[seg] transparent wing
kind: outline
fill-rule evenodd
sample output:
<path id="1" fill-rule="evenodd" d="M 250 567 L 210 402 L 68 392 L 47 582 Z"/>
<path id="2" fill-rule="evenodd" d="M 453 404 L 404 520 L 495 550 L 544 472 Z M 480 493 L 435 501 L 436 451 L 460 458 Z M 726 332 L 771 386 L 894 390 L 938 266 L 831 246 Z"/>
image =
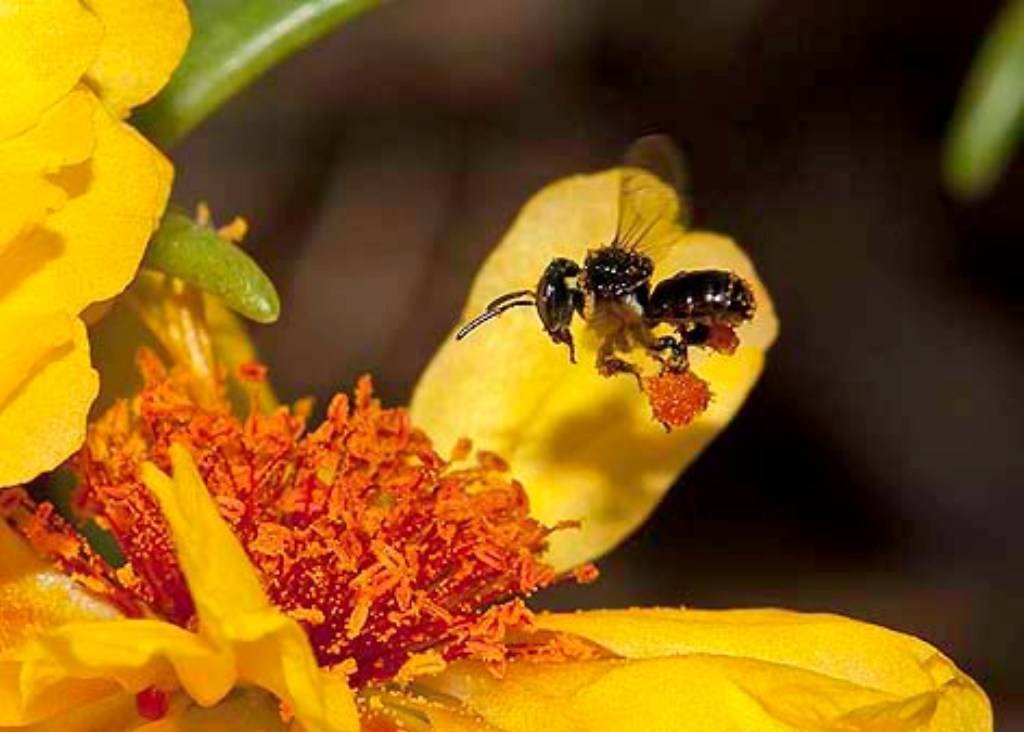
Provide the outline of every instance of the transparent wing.
<path id="1" fill-rule="evenodd" d="M 667 135 L 649 135 L 641 138 L 631 145 L 624 157 L 619 194 L 619 214 L 614 245 L 644 252 L 653 256 L 678 237 L 679 226 L 686 227 L 690 224 L 690 208 L 686 197 L 687 181 L 682 154 Z"/>

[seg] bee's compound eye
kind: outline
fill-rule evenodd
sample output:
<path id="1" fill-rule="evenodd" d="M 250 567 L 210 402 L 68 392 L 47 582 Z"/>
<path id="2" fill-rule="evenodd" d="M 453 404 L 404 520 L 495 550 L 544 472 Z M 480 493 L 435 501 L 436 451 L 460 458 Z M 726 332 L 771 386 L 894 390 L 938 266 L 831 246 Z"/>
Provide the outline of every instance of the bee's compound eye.
<path id="1" fill-rule="evenodd" d="M 576 305 L 578 290 L 576 284 L 576 279 L 580 272 L 579 266 L 571 260 L 559 258 L 552 261 L 545 270 L 538 283 L 536 297 L 537 310 L 546 331 L 552 335 L 566 331 L 570 325 Z"/>

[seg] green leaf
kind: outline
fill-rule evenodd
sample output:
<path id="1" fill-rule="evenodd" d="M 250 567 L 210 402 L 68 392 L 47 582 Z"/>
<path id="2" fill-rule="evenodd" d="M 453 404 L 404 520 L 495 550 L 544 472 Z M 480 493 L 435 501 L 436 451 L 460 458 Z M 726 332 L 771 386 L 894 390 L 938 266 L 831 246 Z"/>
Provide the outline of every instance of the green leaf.
<path id="1" fill-rule="evenodd" d="M 168 85 L 157 98 L 138 113 L 133 121 L 150 138 L 165 146 L 175 143 L 229 99 L 272 66 L 326 34 L 336 25 L 380 4 L 381 0 L 193 0 L 190 4 L 193 27 L 193 35 L 186 55 Z"/>
<path id="2" fill-rule="evenodd" d="M 976 198 L 984 195 L 995 185 L 1012 157 L 1024 119 L 1024 0 L 1013 0 L 1001 13 L 977 55 L 962 91 L 946 143 L 944 169 L 946 183 L 952 192 L 964 198 Z"/>
<path id="3" fill-rule="evenodd" d="M 203 291 L 218 297 L 226 306 L 243 316 L 259 323 L 270 323 L 276 321 L 280 313 L 280 300 L 271 280 L 248 254 L 236 244 L 222 237 L 211 227 L 198 223 L 182 212 L 171 210 L 166 213 L 146 252 L 142 267 L 156 270 L 179 278 Z"/>

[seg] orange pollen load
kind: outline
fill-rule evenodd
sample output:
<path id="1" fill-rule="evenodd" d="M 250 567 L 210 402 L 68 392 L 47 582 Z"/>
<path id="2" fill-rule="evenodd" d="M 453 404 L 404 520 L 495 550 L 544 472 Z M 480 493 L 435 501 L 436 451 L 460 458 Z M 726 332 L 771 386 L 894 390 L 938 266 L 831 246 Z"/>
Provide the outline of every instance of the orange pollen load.
<path id="1" fill-rule="evenodd" d="M 664 368 L 658 375 L 642 378 L 643 389 L 648 398 L 654 417 L 668 429 L 685 426 L 707 409 L 711 399 L 711 393 L 708 383 L 689 370 L 679 371 Z"/>
<path id="2" fill-rule="evenodd" d="M 70 465 L 80 480 L 73 500 L 77 510 L 114 536 L 126 563 L 116 569 L 97 556 L 47 505 L 22 498 L 20 510 L 6 510 L 28 539 L 72 575 L 131 615 L 155 614 L 186 628 L 196 625 L 194 604 L 179 566 L 168 527 L 139 473 L 146 460 L 169 472 L 168 446 L 178 442 L 189 449 L 212 496 L 257 570 L 270 600 L 304 627 L 321 667 L 354 668 L 349 681 L 357 685 L 394 678 L 410 658 L 429 652 L 446 661 L 469 657 L 501 665 L 520 651 L 506 638 L 529 631 L 532 616 L 522 600 L 538 589 L 565 578 L 539 559 L 552 530 L 529 518 L 528 500 L 520 484 L 508 477 L 506 464 L 494 454 L 480 453 L 469 463 L 470 444 L 462 440 L 449 462 L 435 452 L 426 434 L 412 426 L 405 410 L 381 408 L 367 376 L 359 380 L 353 401 L 341 394 L 331 401 L 323 424 L 307 432 L 304 409 L 280 407 L 270 415 L 233 416 L 222 388 L 215 404 L 200 405 L 191 397 L 192 377 L 182 369 L 167 370 L 153 354 L 139 355 L 146 386 L 131 402 L 120 402 L 90 427 L 86 443 Z M 243 382 L 259 382 L 265 371 L 254 364 L 243 369 Z M 594 578 L 589 566 L 569 576 L 581 582 Z"/>

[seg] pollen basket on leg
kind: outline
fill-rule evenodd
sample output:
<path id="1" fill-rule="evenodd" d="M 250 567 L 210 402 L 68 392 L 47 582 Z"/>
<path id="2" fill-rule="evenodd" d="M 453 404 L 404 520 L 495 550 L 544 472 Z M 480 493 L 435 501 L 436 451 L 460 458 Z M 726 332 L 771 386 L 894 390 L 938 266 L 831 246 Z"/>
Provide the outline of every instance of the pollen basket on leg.
<path id="1" fill-rule="evenodd" d="M 404 409 L 385 409 L 373 396 L 369 378 L 360 379 L 353 399 L 341 394 L 330 403 L 324 423 L 307 430 L 304 410 L 280 408 L 272 414 L 234 418 L 225 398 L 201 404 L 192 399 L 188 372 L 165 369 L 153 355 L 140 356 L 146 386 L 134 400 L 117 405 L 92 426 L 85 445 L 72 464 L 79 479 L 75 505 L 114 535 L 127 563 L 114 571 L 83 547 L 87 563 L 72 552 L 57 553 L 35 543 L 66 569 L 72 555 L 77 558 L 76 575 L 90 578 L 95 591 L 120 599 L 119 606 L 158 615 L 186 627 L 195 622 L 192 600 L 162 516 L 140 478 L 140 467 L 147 460 L 169 470 L 169 446 L 178 442 L 189 449 L 212 496 L 260 574 L 269 599 L 304 626 L 320 665 L 349 671 L 355 685 L 395 678 L 407 663 L 428 655 L 445 661 L 467 657 L 500 664 L 519 650 L 505 641 L 511 632 L 529 631 L 531 616 L 522 599 L 561 578 L 540 558 L 552 530 L 531 519 L 526 494 L 499 457 L 482 452 L 471 462 L 466 442 L 449 461 L 436 453 L 426 435 L 412 425 Z M 19 508 L 23 526 L 38 526 L 47 507 L 40 506 L 26 518 L 26 508 Z M 60 527 L 48 525 L 47 537 L 60 534 Z M 573 577 L 589 580 L 587 571 Z"/>

